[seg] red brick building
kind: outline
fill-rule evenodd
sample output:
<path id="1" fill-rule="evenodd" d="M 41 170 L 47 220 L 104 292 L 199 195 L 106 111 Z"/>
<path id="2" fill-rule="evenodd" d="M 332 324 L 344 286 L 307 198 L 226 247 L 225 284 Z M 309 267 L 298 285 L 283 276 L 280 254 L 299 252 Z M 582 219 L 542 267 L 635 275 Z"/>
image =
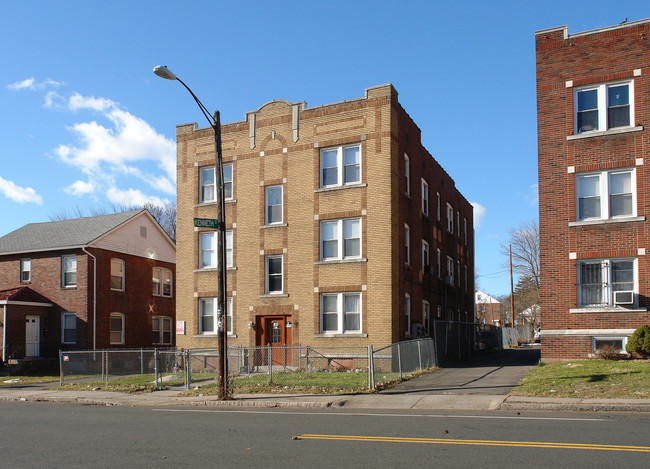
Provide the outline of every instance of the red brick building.
<path id="1" fill-rule="evenodd" d="M 650 267 L 648 259 L 650 200 L 647 189 L 650 178 L 650 159 L 646 159 L 650 142 L 649 120 L 650 112 L 650 19 L 570 35 L 566 26 L 536 32 L 537 94 L 542 334 L 542 359 L 547 360 L 586 358 L 603 346 L 612 345 L 624 350 L 627 339 L 638 325 L 650 323 L 648 274 Z"/>
<path id="2" fill-rule="evenodd" d="M 0 329 L 3 358 L 31 356 L 56 357 L 58 350 L 174 346 L 175 298 L 175 245 L 149 213 L 142 210 L 101 216 L 27 225 L 0 238 Z"/>

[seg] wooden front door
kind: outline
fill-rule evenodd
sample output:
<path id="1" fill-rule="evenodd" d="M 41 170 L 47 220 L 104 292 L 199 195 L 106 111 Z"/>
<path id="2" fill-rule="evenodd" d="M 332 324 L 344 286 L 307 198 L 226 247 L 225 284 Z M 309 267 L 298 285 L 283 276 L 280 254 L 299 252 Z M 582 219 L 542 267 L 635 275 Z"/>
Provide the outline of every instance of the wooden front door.
<path id="1" fill-rule="evenodd" d="M 258 326 L 259 330 L 258 339 L 258 345 L 266 347 L 271 346 L 272 351 L 271 361 L 274 366 L 290 366 L 292 362 L 292 351 L 285 346 L 291 345 L 290 334 L 287 334 L 287 324 L 288 320 L 286 316 L 265 316 L 263 317 L 258 317 Z M 268 351 L 265 347 L 263 354 L 265 363 L 268 363 Z"/>

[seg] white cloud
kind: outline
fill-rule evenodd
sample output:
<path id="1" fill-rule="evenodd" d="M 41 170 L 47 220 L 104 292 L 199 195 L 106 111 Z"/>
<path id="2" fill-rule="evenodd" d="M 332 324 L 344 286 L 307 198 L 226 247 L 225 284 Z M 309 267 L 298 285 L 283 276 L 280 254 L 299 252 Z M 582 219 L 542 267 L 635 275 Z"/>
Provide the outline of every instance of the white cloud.
<path id="1" fill-rule="evenodd" d="M 106 194 L 110 202 L 119 205 L 124 205 L 128 206 L 133 205 L 143 205 L 148 202 L 160 206 L 164 205 L 167 201 L 154 196 L 147 196 L 139 190 L 135 189 L 120 190 L 114 187 L 108 189 Z"/>
<path id="2" fill-rule="evenodd" d="M 77 181 L 65 188 L 64 191 L 72 195 L 79 196 L 85 195 L 93 193 L 95 189 L 95 185 L 91 182 L 85 182 L 78 180 Z"/>
<path id="3" fill-rule="evenodd" d="M 476 202 L 470 202 L 474 209 L 474 226 L 475 228 L 479 228 L 481 226 L 482 220 L 486 213 L 486 208 L 480 204 Z"/>
<path id="4" fill-rule="evenodd" d="M 0 192 L 7 198 L 19 203 L 34 203 L 41 205 L 43 201 L 41 196 L 36 193 L 35 190 L 30 187 L 26 187 L 26 188 L 18 186 L 12 182 L 4 179 L 0 176 Z"/>
<path id="5" fill-rule="evenodd" d="M 42 90 L 47 88 L 58 87 L 63 85 L 64 83 L 49 79 L 47 79 L 42 82 L 37 82 L 32 76 L 30 78 L 7 85 L 7 88 L 15 91 L 27 89 L 32 90 Z"/>
<path id="6" fill-rule="evenodd" d="M 73 111 L 76 111 L 80 109 L 89 109 L 97 111 L 104 111 L 107 109 L 115 107 L 116 103 L 111 100 L 104 98 L 86 97 L 82 96 L 78 93 L 74 93 L 68 100 L 68 108 Z"/>
<path id="7" fill-rule="evenodd" d="M 524 196 L 525 198 L 531 206 L 535 206 L 538 205 L 538 184 L 535 183 L 530 185 L 530 189 L 529 193 Z"/>

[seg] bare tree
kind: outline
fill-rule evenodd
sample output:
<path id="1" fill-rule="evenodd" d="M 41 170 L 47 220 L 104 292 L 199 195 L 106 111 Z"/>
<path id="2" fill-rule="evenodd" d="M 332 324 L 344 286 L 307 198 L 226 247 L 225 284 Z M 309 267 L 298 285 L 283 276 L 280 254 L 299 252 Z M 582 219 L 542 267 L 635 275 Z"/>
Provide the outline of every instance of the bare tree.
<path id="1" fill-rule="evenodd" d="M 509 238 L 508 242 L 501 245 L 501 253 L 508 258 L 511 247 L 512 257 L 512 265 L 513 271 L 519 275 L 519 280 L 517 285 L 516 294 L 517 306 L 526 308 L 534 304 L 539 304 L 540 273 L 539 242 L 539 226 L 537 221 L 532 221 L 522 224 L 516 228 L 508 231 Z"/>

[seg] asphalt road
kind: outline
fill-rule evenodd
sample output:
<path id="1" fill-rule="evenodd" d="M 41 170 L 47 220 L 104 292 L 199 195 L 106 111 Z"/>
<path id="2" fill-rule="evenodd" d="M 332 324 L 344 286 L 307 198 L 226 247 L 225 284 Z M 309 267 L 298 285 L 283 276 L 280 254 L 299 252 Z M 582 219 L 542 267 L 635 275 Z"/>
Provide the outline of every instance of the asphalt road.
<path id="1" fill-rule="evenodd" d="M 480 413 L 352 412 L 341 409 L 316 410 L 175 408 L 107 407 L 21 402 L 0 402 L 0 467 L 7 467 L 257 467 L 444 467 L 646 467 L 650 451 L 650 416 L 622 414 L 484 412 Z"/>
<path id="2" fill-rule="evenodd" d="M 530 368 L 538 363 L 540 359 L 540 349 L 538 345 L 524 348 L 503 351 L 448 365 L 433 373 L 426 374 L 402 383 L 394 388 L 382 392 L 382 394 L 474 394 L 505 395 L 509 394 L 510 390 L 520 382 Z"/>

